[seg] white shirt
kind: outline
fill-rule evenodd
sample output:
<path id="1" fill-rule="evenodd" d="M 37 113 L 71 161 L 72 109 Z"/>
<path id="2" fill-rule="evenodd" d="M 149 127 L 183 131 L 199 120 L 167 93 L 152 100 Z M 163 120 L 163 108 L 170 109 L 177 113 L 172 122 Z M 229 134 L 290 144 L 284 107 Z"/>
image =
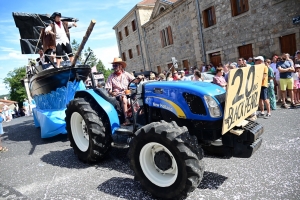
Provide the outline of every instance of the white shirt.
<path id="1" fill-rule="evenodd" d="M 296 73 L 292 73 L 293 80 L 299 80 L 299 76 L 297 72 Z"/>
<path id="2" fill-rule="evenodd" d="M 42 57 L 39 57 L 40 61 L 36 62 L 36 66 L 39 66 L 39 62 L 42 62 L 40 63 L 45 64 L 45 58 L 44 53 Z"/>
<path id="3" fill-rule="evenodd" d="M 54 21 L 54 25 L 56 30 L 56 45 L 61 44 L 65 44 L 66 46 L 66 43 L 70 43 L 69 39 L 68 38 L 63 25 L 61 21 L 61 27 L 59 27 Z M 49 25 L 45 30 L 45 32 L 51 31 L 51 26 Z M 72 22 L 68 22 L 68 27 L 72 27 L 74 23 Z"/>
<path id="4" fill-rule="evenodd" d="M 276 80 L 280 80 L 280 74 L 277 68 L 276 67 L 276 63 L 271 63 L 270 66 L 273 70 L 273 71 L 275 74 L 275 78 Z"/>

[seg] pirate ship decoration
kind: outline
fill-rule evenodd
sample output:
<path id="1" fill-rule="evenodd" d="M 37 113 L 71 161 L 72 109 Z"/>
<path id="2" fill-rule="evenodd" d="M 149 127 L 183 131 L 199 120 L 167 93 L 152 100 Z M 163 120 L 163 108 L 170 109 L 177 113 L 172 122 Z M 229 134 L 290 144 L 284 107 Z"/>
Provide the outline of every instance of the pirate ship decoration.
<path id="1" fill-rule="evenodd" d="M 65 133 L 64 111 L 68 102 L 73 99 L 76 91 L 85 89 L 84 83 L 88 78 L 91 72 L 91 67 L 85 63 L 81 64 L 77 62 L 80 54 L 88 38 L 91 33 L 96 22 L 92 20 L 80 45 L 76 53 L 72 62 L 67 60 L 60 63 L 60 67 L 57 67 L 55 62 L 51 61 L 49 55 L 44 56 L 48 56 L 50 63 L 37 66 L 36 65 L 35 59 L 30 59 L 27 68 L 27 77 L 29 81 L 29 89 L 31 96 L 36 101 L 36 107 L 33 111 L 35 124 L 37 127 L 41 127 L 41 137 L 44 138 L 51 137 L 61 133 Z M 19 29 L 21 50 L 22 54 L 37 54 L 39 49 L 42 49 L 42 37 L 46 27 L 53 22 L 53 16 L 45 14 L 39 14 L 21 13 L 13 12 L 12 14 L 17 28 Z M 61 16 L 61 22 L 75 22 L 79 20 L 70 17 L 65 17 Z"/>

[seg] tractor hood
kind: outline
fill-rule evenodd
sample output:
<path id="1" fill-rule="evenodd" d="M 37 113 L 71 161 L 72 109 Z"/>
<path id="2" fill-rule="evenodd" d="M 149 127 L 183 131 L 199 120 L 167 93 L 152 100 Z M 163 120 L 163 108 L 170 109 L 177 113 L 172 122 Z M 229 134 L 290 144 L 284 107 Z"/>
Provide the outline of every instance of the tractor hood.
<path id="1" fill-rule="evenodd" d="M 222 94 L 226 92 L 223 88 L 215 84 L 210 83 L 206 82 L 185 81 L 154 81 L 152 82 L 148 82 L 145 86 L 145 93 L 149 93 L 153 92 L 156 93 L 152 90 L 157 89 L 169 89 L 167 90 L 174 89 L 189 92 L 199 96 L 208 95 L 213 96 Z"/>
<path id="2" fill-rule="evenodd" d="M 209 96 L 213 98 L 217 103 L 220 108 L 221 112 L 223 112 L 223 108 L 225 103 L 225 99 L 226 91 L 221 87 L 217 85 L 211 83 L 203 82 L 181 81 L 176 82 L 174 81 L 169 82 L 167 81 L 152 81 L 143 84 L 143 91 L 145 98 L 145 104 L 149 105 L 150 107 L 154 107 L 170 111 L 174 114 L 179 118 L 188 119 L 201 120 L 212 121 L 216 121 L 222 119 L 223 113 L 217 117 L 212 117 L 209 113 L 206 101 L 204 97 Z"/>

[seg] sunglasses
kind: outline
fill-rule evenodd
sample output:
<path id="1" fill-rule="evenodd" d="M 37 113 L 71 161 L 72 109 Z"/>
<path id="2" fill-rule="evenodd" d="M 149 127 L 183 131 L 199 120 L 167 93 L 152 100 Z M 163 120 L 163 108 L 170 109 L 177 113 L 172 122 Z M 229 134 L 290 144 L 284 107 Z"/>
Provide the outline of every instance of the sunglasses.
<path id="1" fill-rule="evenodd" d="M 114 68 L 116 68 L 120 65 L 118 64 L 113 64 L 112 67 Z"/>
<path id="2" fill-rule="evenodd" d="M 243 60 L 239 60 L 237 61 L 241 61 Z"/>

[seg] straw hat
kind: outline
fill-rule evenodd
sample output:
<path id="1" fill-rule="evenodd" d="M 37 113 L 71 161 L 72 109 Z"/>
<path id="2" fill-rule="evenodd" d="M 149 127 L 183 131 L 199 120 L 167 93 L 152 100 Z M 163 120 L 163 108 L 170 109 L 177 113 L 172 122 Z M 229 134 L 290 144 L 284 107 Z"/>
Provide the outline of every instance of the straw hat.
<path id="1" fill-rule="evenodd" d="M 114 64 L 117 63 L 121 64 L 123 68 L 126 68 L 127 64 L 120 58 L 114 58 L 113 62 L 110 64 Z"/>

